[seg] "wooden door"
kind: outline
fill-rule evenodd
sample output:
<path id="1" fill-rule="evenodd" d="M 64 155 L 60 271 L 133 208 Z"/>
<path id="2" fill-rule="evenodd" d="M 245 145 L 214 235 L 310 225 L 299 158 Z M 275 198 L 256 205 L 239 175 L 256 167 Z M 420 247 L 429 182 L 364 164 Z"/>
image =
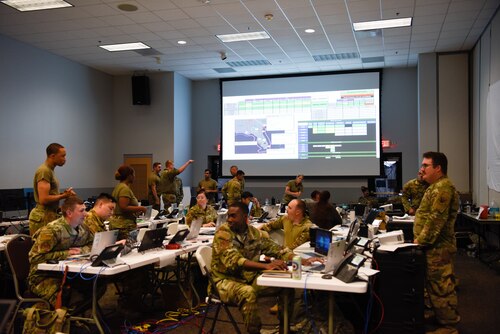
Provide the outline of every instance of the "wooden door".
<path id="1" fill-rule="evenodd" d="M 152 155 L 124 155 L 124 163 L 132 167 L 135 171 L 135 180 L 131 187 L 134 194 L 139 201 L 148 200 L 148 190 L 147 179 L 149 174 L 152 169 Z"/>

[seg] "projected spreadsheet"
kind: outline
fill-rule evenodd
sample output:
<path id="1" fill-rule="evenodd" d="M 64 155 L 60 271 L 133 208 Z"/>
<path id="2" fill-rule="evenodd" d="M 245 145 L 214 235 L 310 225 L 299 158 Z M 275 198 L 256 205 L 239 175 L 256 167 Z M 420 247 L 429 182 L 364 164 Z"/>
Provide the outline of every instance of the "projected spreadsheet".
<path id="1" fill-rule="evenodd" d="M 225 152 L 227 159 L 296 159 L 358 157 L 375 157 L 377 152 L 378 90 L 359 90 L 289 94 L 274 94 L 256 98 L 245 96 L 235 96 L 225 97 L 223 102 L 224 128 L 224 147 L 235 147 L 233 152 Z"/>

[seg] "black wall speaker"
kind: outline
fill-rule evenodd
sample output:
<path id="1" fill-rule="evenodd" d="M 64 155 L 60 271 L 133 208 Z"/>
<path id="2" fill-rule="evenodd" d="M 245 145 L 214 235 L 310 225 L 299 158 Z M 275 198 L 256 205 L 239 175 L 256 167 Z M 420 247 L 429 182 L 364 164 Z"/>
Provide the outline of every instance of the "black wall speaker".
<path id="1" fill-rule="evenodd" d="M 132 89 L 133 105 L 150 105 L 149 77 L 145 76 L 132 76 Z"/>

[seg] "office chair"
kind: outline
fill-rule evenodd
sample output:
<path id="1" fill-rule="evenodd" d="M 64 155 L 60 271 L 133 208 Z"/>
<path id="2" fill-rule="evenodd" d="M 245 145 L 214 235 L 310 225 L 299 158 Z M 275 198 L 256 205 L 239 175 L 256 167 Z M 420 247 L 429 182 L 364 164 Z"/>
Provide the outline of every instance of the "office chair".
<path id="1" fill-rule="evenodd" d="M 208 314 L 209 308 L 214 305 L 216 305 L 216 312 L 212 324 L 210 331 L 207 333 L 213 333 L 217 321 L 221 306 L 224 308 L 237 334 L 241 334 L 241 332 L 228 307 L 229 305 L 221 301 L 219 295 L 217 288 L 210 275 L 210 270 L 212 255 L 212 248 L 208 246 L 201 246 L 196 250 L 195 256 L 197 260 L 202 273 L 202 274 L 208 278 L 211 289 L 209 294 L 206 299 L 207 304 L 204 316 L 199 330 L 199 334 L 203 332 L 204 325 Z"/>
<path id="2" fill-rule="evenodd" d="M 7 329 L 7 333 L 11 333 L 17 315 L 20 309 L 22 304 L 29 303 L 36 303 L 41 302 L 47 305 L 47 309 L 51 309 L 51 306 L 49 302 L 43 299 L 38 297 L 29 291 L 27 284 L 27 279 L 29 274 L 30 264 L 28 255 L 33 243 L 31 237 L 27 235 L 19 234 L 8 242 L 5 249 L 5 253 L 10 267 L 13 279 L 16 296 L 18 301 L 11 321 Z"/>

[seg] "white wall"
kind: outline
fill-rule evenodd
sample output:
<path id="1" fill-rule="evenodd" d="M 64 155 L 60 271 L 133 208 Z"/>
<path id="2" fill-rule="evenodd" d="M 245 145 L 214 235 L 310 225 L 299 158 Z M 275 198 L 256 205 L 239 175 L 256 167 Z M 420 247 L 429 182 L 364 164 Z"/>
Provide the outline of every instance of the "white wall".
<path id="1" fill-rule="evenodd" d="M 484 32 L 476 46 L 473 53 L 473 105 L 471 118 L 473 123 L 471 136 L 476 139 L 472 143 L 473 157 L 472 168 L 473 192 L 473 197 L 476 204 L 487 204 L 493 200 L 500 204 L 500 193 L 488 188 L 486 176 L 487 170 L 486 142 L 487 138 L 486 108 L 489 86 L 500 80 L 500 14 L 498 11 Z"/>
<path id="2" fill-rule="evenodd" d="M 34 171 L 46 159 L 45 148 L 50 142 L 58 142 L 65 146 L 68 152 L 66 166 L 56 169 L 56 174 L 59 179 L 61 187 L 90 188 L 105 187 L 110 184 L 109 179 L 111 161 L 110 152 L 113 146 L 110 136 L 112 125 L 112 77 L 92 69 L 0 35 L 0 122 L 0 165 L 1 169 L 0 188 L 31 188 Z"/>

